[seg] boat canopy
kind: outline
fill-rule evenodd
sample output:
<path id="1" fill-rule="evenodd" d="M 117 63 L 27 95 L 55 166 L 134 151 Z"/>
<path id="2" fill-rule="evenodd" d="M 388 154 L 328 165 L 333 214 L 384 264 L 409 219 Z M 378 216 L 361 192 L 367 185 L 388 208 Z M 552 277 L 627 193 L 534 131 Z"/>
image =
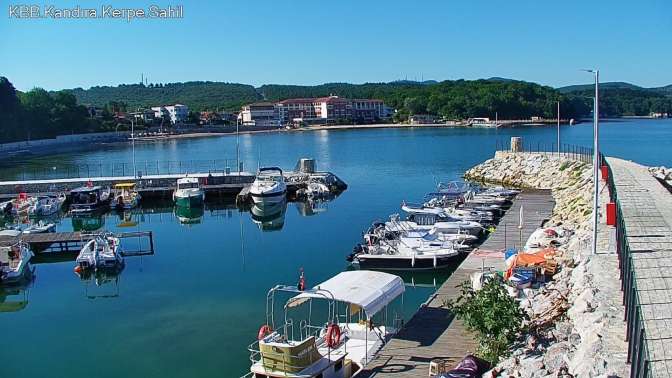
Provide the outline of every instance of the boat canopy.
<path id="1" fill-rule="evenodd" d="M 82 187 L 79 187 L 71 190 L 71 193 L 85 193 L 97 191 L 101 190 L 103 188 L 100 186 L 94 186 L 88 187 L 90 186 L 86 186 Z"/>
<path id="2" fill-rule="evenodd" d="M 344 302 L 357 305 L 363 309 L 368 317 L 372 317 L 404 292 L 405 288 L 403 281 L 400 277 L 388 273 L 363 270 L 342 272 L 326 281 L 290 299 L 287 304 L 288 308 L 297 306 L 309 299 L 316 298 Z"/>
<path id="3" fill-rule="evenodd" d="M 260 174 L 262 173 L 279 172 L 280 175 L 284 174 L 283 173 L 282 169 L 278 167 L 261 167 L 263 168 L 259 168 L 258 173 Z"/>
<path id="4" fill-rule="evenodd" d="M 127 189 L 134 188 L 136 185 L 136 183 L 118 183 L 114 185 L 115 188 L 122 189 Z"/>
<path id="5" fill-rule="evenodd" d="M 23 233 L 21 231 L 10 229 L 0 231 L 0 248 L 5 248 L 14 246 L 20 243 L 21 240 L 20 237 Z"/>
<path id="6" fill-rule="evenodd" d="M 197 184 L 199 182 L 197 177 L 183 177 L 185 178 L 180 178 L 177 180 L 177 184 L 190 184 L 195 183 Z"/>

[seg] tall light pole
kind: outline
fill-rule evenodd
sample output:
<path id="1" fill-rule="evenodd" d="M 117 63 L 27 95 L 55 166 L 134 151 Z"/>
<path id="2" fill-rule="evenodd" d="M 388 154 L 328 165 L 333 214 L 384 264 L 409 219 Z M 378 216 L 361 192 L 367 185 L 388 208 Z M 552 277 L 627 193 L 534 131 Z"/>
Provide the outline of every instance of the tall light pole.
<path id="1" fill-rule="evenodd" d="M 238 118 L 236 118 L 236 148 L 237 168 L 239 175 L 241 171 L 240 167 L 239 150 L 239 125 Z"/>
<path id="2" fill-rule="evenodd" d="M 557 147 L 558 155 L 560 155 L 560 101 L 557 101 Z"/>
<path id="3" fill-rule="evenodd" d="M 131 130 L 132 150 L 132 156 L 133 172 L 134 178 L 137 178 L 136 162 L 135 157 L 134 141 L 135 137 L 134 132 L 134 119 L 131 119 Z"/>
<path id="4" fill-rule="evenodd" d="M 583 70 L 588 72 L 593 73 L 595 82 L 594 111 L 594 115 L 593 120 L 594 124 L 593 135 L 594 140 L 593 143 L 593 179 L 594 183 L 593 214 L 593 232 L 592 249 L 591 251 L 593 255 L 597 253 L 597 236 L 598 220 L 599 198 L 599 164 L 600 160 L 599 153 L 599 69 L 591 69 L 589 70 Z"/>

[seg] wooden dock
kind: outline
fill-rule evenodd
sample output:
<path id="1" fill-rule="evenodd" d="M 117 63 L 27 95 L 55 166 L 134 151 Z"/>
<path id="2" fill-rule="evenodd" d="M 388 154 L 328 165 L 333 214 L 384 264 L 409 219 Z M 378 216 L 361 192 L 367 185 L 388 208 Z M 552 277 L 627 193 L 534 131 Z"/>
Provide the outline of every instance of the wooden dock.
<path id="1" fill-rule="evenodd" d="M 472 252 L 446 281 L 425 303 L 395 337 L 393 337 L 367 365 L 362 372 L 362 377 L 388 377 L 403 378 L 428 377 L 429 362 L 435 359 L 445 360 L 448 366 L 453 366 L 465 356 L 475 352 L 477 344 L 474 338 L 465 328 L 464 324 L 459 320 L 455 319 L 443 305 L 447 299 L 455 299 L 460 294 L 456 286 L 469 279 L 472 273 L 480 271 L 483 267 L 498 270 L 504 270 L 504 249 L 508 247 L 519 246 L 521 237 L 524 243 L 531 233 L 539 227 L 550 217 L 554 204 L 550 191 L 523 192 L 515 199 L 513 204 L 501 220 L 496 230 L 479 249 Z M 523 228 L 519 229 L 521 206 L 523 210 Z"/>
<path id="2" fill-rule="evenodd" d="M 50 232 L 52 233 L 20 234 L 19 239 L 30 246 L 32 251 L 37 254 L 52 253 L 79 252 L 85 243 L 96 237 L 100 233 L 64 232 Z M 126 232 L 115 234 L 119 239 L 126 239 L 133 238 L 140 239 L 147 238 L 147 248 L 142 248 L 136 251 L 126 251 L 125 255 L 144 255 L 153 254 L 154 250 L 153 235 L 152 231 L 138 231 L 134 232 Z M 0 236 L 0 244 L 5 243 L 15 239 L 7 236 Z"/>

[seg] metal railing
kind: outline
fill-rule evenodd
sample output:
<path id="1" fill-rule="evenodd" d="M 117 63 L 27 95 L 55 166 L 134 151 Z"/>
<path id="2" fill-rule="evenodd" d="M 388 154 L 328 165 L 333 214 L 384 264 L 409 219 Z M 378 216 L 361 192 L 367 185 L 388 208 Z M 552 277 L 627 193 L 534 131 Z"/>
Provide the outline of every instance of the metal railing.
<path id="1" fill-rule="evenodd" d="M 590 163 L 593 158 L 593 149 L 587 147 L 571 144 L 567 144 L 561 143 L 559 151 L 556 143 L 549 143 L 541 142 L 523 141 L 522 146 L 522 152 L 543 154 L 551 156 L 560 154 L 568 158 L 586 163 Z M 511 151 L 511 145 L 510 141 L 502 140 L 496 140 L 496 151 Z"/>
<path id="2" fill-rule="evenodd" d="M 626 338 L 628 345 L 627 362 L 631 364 L 631 371 L 630 376 L 637 378 L 642 377 L 647 378 L 652 376 L 650 363 L 651 358 L 648 346 L 646 342 L 646 332 L 642 314 L 641 303 L 637 286 L 637 275 L 635 270 L 631 251 L 629 246 L 626 227 L 611 168 L 604 156 L 600 155 L 602 165 L 607 166 L 608 174 L 607 182 L 611 202 L 615 203 L 617 220 L 616 229 L 616 247 L 620 271 L 621 289 L 623 293 L 623 305 L 625 306 Z"/>
<path id="3" fill-rule="evenodd" d="M 133 163 L 127 162 L 101 162 L 61 165 L 29 165 L 13 167 L 7 172 L 7 176 L 13 176 L 18 180 L 35 180 L 81 178 L 114 177 L 134 176 L 134 168 Z M 195 173 L 224 172 L 228 169 L 232 172 L 238 172 L 237 159 L 212 159 L 210 160 L 197 160 L 175 161 L 162 160 L 148 161 L 137 161 L 135 165 L 136 172 L 139 176 Z"/>

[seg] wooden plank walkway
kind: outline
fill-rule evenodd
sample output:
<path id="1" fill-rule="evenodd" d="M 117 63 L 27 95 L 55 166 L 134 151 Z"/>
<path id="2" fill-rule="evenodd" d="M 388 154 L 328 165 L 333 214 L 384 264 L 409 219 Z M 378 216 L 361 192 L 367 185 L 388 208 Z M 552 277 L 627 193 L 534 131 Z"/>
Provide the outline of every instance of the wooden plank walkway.
<path id="1" fill-rule="evenodd" d="M 624 275 L 623 281 L 628 321 L 634 323 L 629 329 L 629 354 L 632 364 L 632 376 L 647 374 L 652 377 L 672 377 L 672 311 L 672 195 L 648 171 L 647 167 L 628 161 L 609 157 L 608 162 L 610 166 L 623 219 L 628 248 L 621 262 Z"/>
<path id="2" fill-rule="evenodd" d="M 455 286 L 469 279 L 471 274 L 480 270 L 484 266 L 500 270 L 504 268 L 503 250 L 506 246 L 519 245 L 518 239 L 520 234 L 518 229 L 520 207 L 523 206 L 523 227 L 522 231 L 523 241 L 546 220 L 550 217 L 554 204 L 550 191 L 524 192 L 515 199 L 511 207 L 500 221 L 500 226 L 480 248 L 485 253 L 472 252 L 438 290 L 428 300 L 393 339 L 389 341 L 369 363 L 361 373 L 361 377 L 380 377 L 411 378 L 428 376 L 429 362 L 435 359 L 444 359 L 450 367 L 476 349 L 476 342 L 460 320 L 453 318 L 443 306 L 446 299 L 456 299 L 459 293 Z M 504 225 L 506 225 L 507 235 L 504 235 Z M 508 239 L 514 235 L 513 240 Z"/>
<path id="3" fill-rule="evenodd" d="M 35 253 L 41 253 L 47 251 L 52 252 L 55 250 L 59 252 L 77 250 L 85 243 L 94 238 L 99 233 L 65 232 L 50 232 L 48 233 L 22 234 L 17 237 L 22 241 L 30 245 L 32 249 Z M 132 232 L 122 232 L 115 235 L 121 239 L 128 238 L 148 238 L 149 248 L 153 251 L 153 231 L 134 231 Z M 7 243 L 16 240 L 16 238 L 2 235 L 0 238 L 0 244 Z M 57 248 L 48 248 L 53 246 Z"/>

